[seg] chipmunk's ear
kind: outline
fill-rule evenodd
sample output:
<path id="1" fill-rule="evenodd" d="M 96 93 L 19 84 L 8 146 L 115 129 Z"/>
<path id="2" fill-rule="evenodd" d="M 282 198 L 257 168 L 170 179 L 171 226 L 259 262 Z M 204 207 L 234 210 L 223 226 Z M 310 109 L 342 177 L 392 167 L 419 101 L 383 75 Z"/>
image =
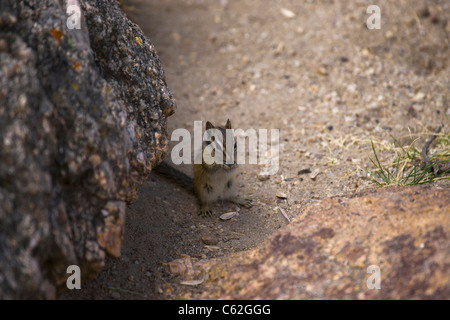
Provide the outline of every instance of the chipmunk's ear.
<path id="1" fill-rule="evenodd" d="M 215 128 L 213 124 L 209 121 L 207 121 L 206 124 L 206 130 L 213 129 Z"/>
<path id="2" fill-rule="evenodd" d="M 228 118 L 226 124 L 226 129 L 231 129 L 231 122 Z"/>

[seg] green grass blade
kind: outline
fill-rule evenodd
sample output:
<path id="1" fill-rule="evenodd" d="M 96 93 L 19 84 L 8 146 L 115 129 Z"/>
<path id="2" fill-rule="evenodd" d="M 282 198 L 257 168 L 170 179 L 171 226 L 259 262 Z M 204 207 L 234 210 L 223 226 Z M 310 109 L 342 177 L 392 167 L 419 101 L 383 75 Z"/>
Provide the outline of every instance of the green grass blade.
<path id="1" fill-rule="evenodd" d="M 403 147 L 395 137 L 390 134 L 391 137 L 394 141 L 402 150 L 405 154 L 408 154 Z"/>
<path id="2" fill-rule="evenodd" d="M 384 179 L 382 180 L 385 181 L 387 183 L 389 183 L 390 180 L 387 178 L 384 172 L 382 165 L 381 165 L 377 155 L 373 144 L 373 141 L 371 140 L 372 149 L 374 153 L 376 161 L 377 161 L 378 166 L 380 169 L 381 174 L 382 174 Z M 372 159 L 372 161 L 376 167 L 377 166 L 373 161 Z"/>

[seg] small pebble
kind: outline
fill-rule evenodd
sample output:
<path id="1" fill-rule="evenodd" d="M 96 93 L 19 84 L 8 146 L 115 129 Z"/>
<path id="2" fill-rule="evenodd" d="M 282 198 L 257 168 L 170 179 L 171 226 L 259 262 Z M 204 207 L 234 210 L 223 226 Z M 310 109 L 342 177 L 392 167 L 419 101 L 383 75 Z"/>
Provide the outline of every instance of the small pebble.
<path id="1" fill-rule="evenodd" d="M 328 72 L 325 66 L 321 65 L 323 66 L 319 66 L 317 69 L 318 74 L 324 76 L 328 75 Z"/>
<path id="2" fill-rule="evenodd" d="M 421 18 L 425 18 L 429 17 L 430 13 L 430 12 L 428 8 L 429 7 L 423 7 L 421 8 L 417 11 L 417 13 L 418 17 Z"/>
<path id="3" fill-rule="evenodd" d="M 419 92 L 416 94 L 415 95 L 412 100 L 415 102 L 417 102 L 422 101 L 425 97 L 426 96 L 425 93 L 421 92 Z"/>
<path id="4" fill-rule="evenodd" d="M 315 179 L 319 173 L 319 169 L 315 169 L 310 175 L 310 179 L 312 180 L 316 180 Z"/>
<path id="5" fill-rule="evenodd" d="M 290 10 L 289 10 L 285 8 L 281 8 L 280 10 L 281 14 L 287 18 L 293 18 L 297 15 L 295 13 Z"/>
<path id="6" fill-rule="evenodd" d="M 310 172 L 312 171 L 308 168 L 306 169 L 299 170 L 297 174 L 300 175 L 312 173 Z"/>
<path id="7" fill-rule="evenodd" d="M 393 38 L 394 36 L 394 32 L 390 30 L 388 30 L 387 32 L 386 30 L 384 37 L 385 35 L 385 38 L 389 40 Z"/>
<path id="8" fill-rule="evenodd" d="M 363 48 L 361 51 L 361 55 L 364 57 L 370 57 L 371 55 L 370 51 L 366 48 Z"/>
<path id="9" fill-rule="evenodd" d="M 439 17 L 436 13 L 432 13 L 434 14 L 431 14 L 430 21 L 434 24 L 440 23 L 439 22 Z"/>
<path id="10" fill-rule="evenodd" d="M 216 245 L 218 242 L 218 240 L 210 236 L 203 236 L 201 239 L 204 244 L 209 245 Z"/>

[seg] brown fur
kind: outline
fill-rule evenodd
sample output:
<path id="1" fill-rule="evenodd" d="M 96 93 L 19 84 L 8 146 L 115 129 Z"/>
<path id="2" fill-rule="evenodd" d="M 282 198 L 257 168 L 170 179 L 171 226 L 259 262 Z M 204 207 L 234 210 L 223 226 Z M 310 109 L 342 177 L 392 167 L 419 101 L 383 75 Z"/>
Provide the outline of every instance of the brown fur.
<path id="1" fill-rule="evenodd" d="M 199 213 L 202 216 L 207 216 L 213 214 L 209 206 L 214 202 L 220 200 L 226 200 L 244 206 L 248 208 L 252 207 L 252 199 L 237 197 L 239 184 L 236 178 L 238 171 L 236 160 L 236 150 L 230 150 L 234 155 L 234 164 L 226 164 L 226 129 L 231 129 L 231 123 L 229 119 L 224 127 L 215 127 L 208 121 L 206 124 L 206 129 L 217 129 L 222 133 L 223 139 L 223 163 L 217 163 L 209 164 L 205 163 L 204 159 L 202 154 L 202 164 L 194 164 L 194 188 L 201 206 Z M 207 145 L 212 142 L 203 144 L 202 152 Z M 232 145 L 234 148 L 234 137 L 232 137 L 233 141 Z"/>

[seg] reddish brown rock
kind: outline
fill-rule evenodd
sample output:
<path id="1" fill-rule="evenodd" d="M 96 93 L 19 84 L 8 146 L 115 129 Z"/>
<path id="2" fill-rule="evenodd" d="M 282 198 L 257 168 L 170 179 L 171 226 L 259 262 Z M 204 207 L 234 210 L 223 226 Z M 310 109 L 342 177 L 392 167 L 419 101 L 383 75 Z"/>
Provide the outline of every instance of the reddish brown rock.
<path id="1" fill-rule="evenodd" d="M 212 266 L 201 295 L 190 294 L 189 298 L 218 299 L 422 299 L 448 299 L 450 295 L 450 244 L 448 240 L 450 223 L 450 190 L 419 186 L 419 187 L 378 189 L 348 196 L 336 196 L 312 206 L 285 228 L 272 236 L 260 247 L 252 251 L 235 255 Z M 380 289 L 369 289 L 367 283 L 372 283 L 373 274 L 367 270 L 372 264 L 380 269 Z"/>

